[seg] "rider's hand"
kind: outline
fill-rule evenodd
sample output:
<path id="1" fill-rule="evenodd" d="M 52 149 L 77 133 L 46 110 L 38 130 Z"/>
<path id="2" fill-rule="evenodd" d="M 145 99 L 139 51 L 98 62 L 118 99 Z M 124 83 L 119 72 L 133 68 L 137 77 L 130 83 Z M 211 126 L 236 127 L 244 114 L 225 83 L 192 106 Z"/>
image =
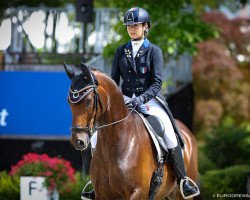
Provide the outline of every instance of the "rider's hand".
<path id="1" fill-rule="evenodd" d="M 143 98 L 140 96 L 132 98 L 131 102 L 134 108 L 135 107 L 140 107 L 143 103 Z"/>

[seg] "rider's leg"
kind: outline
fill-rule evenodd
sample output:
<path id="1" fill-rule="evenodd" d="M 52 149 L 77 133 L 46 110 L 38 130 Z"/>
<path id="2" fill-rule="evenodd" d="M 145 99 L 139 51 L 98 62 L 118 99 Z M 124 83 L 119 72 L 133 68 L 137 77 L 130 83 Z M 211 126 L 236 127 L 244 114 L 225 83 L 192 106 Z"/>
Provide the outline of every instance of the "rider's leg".
<path id="1" fill-rule="evenodd" d="M 141 112 L 145 114 L 151 115 L 155 115 L 160 118 L 165 128 L 165 132 L 163 137 L 164 141 L 169 149 L 171 149 L 177 147 L 178 143 L 172 124 L 167 114 L 163 108 L 158 100 L 154 99 L 151 99 L 147 104 L 143 104 L 141 107 Z"/>
<path id="2" fill-rule="evenodd" d="M 190 184 L 189 180 L 185 179 L 186 175 L 186 174 L 183 157 L 181 149 L 179 145 L 171 122 L 168 116 L 158 101 L 154 99 L 151 99 L 145 106 L 145 104 L 141 106 L 141 109 L 143 113 L 151 115 L 155 115 L 160 118 L 163 123 L 165 127 L 165 131 L 164 136 L 163 138 L 169 150 L 170 154 L 170 160 L 173 167 L 173 170 L 177 180 L 178 185 L 184 198 L 190 198 L 199 194 L 199 190 L 197 186 L 193 184 Z"/>
<path id="3" fill-rule="evenodd" d="M 182 195 L 183 195 L 183 198 L 187 199 L 198 195 L 200 194 L 198 186 L 189 178 L 186 176 L 186 172 L 184 164 L 184 158 L 183 160 L 182 150 L 180 146 L 179 145 L 175 148 L 169 149 L 170 160 L 172 165 L 175 176 L 176 176 L 177 182 L 178 185 Z"/>
<path id="4" fill-rule="evenodd" d="M 88 186 L 92 184 L 90 180 L 85 186 L 82 192 L 81 197 L 82 200 L 90 200 L 95 199 L 95 194 L 93 189 L 89 191 L 85 191 L 87 187 Z M 96 148 L 97 140 L 97 131 L 96 131 L 91 138 L 91 151 L 93 157 L 94 149 Z M 90 160 L 89 161 L 90 163 Z"/>

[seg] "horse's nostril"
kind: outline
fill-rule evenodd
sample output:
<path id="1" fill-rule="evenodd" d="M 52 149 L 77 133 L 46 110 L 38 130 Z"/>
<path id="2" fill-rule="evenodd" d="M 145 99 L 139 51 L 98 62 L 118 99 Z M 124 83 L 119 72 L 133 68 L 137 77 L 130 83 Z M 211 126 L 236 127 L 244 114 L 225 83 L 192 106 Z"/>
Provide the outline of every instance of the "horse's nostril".
<path id="1" fill-rule="evenodd" d="M 78 138 L 74 140 L 74 145 L 77 150 L 85 150 L 88 146 L 89 142 L 89 138 L 87 137 L 78 137 Z"/>
<path id="2" fill-rule="evenodd" d="M 83 147 L 84 145 L 84 144 L 83 140 L 77 140 L 76 142 L 79 147 Z"/>

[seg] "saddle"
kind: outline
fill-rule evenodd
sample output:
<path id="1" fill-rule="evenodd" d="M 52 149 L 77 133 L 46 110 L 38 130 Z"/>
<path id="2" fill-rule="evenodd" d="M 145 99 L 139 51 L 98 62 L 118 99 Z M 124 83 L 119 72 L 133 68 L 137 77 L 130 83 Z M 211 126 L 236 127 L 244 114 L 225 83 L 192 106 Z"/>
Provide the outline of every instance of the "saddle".
<path id="1" fill-rule="evenodd" d="M 177 137 L 178 142 L 183 150 L 185 147 L 184 139 L 183 139 L 182 135 L 179 130 L 179 129 L 171 112 L 166 101 L 165 101 L 162 96 L 161 98 L 162 95 L 160 95 L 155 97 L 160 103 L 163 107 L 165 111 L 169 117 L 169 118 L 171 122 Z M 124 100 L 127 107 L 129 108 L 133 108 L 130 101 L 132 100 L 129 98 L 128 98 Z M 156 127 L 152 124 L 154 123 L 150 124 L 154 127 Z M 139 110 L 136 111 L 140 112 Z M 145 116 L 146 118 L 148 117 L 146 116 Z M 157 131 L 156 133 L 158 133 Z"/>
<path id="2" fill-rule="evenodd" d="M 156 138 L 159 143 L 160 146 L 164 152 L 164 153 L 168 152 L 168 149 L 163 139 L 164 131 L 165 133 L 165 128 L 163 122 L 158 117 L 153 115 L 148 115 L 150 116 L 146 116 L 146 119 L 148 123 L 149 123 L 153 130 L 152 130 Z"/>

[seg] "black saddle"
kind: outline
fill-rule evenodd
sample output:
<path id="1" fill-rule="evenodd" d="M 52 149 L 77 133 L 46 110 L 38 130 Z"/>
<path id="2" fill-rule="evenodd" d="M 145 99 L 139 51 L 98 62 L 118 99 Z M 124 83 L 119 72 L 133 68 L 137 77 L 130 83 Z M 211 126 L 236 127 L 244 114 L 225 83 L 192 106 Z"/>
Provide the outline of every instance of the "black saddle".
<path id="1" fill-rule="evenodd" d="M 162 122 L 159 117 L 152 115 L 147 115 L 149 116 L 145 116 L 148 122 L 152 128 L 153 130 L 154 135 L 155 133 L 156 138 L 158 141 L 160 145 L 160 146 L 164 152 L 167 157 L 168 151 L 167 147 L 163 139 L 163 137 L 165 130 L 164 124 Z"/>

